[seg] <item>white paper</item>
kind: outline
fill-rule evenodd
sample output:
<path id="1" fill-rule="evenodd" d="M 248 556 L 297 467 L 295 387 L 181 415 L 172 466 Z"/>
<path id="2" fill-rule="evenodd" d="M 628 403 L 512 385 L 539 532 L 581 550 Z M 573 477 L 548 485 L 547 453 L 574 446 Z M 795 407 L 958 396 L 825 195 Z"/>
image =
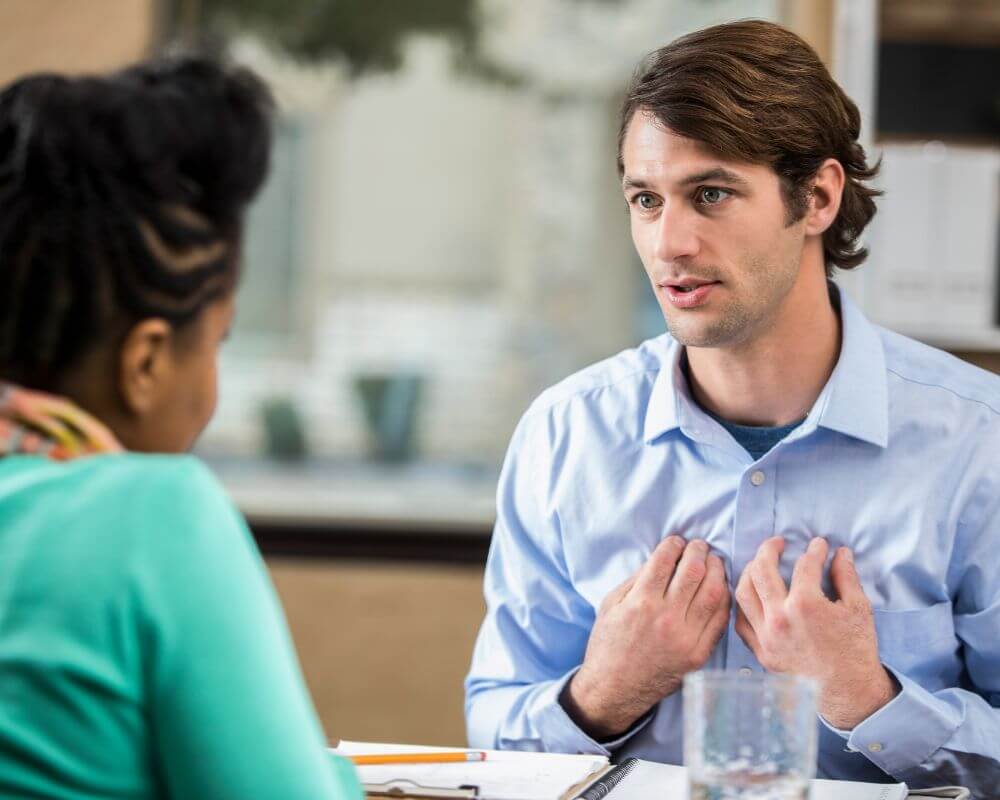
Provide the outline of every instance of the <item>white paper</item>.
<path id="1" fill-rule="evenodd" d="M 684 800 L 688 799 L 687 771 L 685 767 L 641 761 L 610 794 L 608 800 L 650 800 L 655 797 L 667 800 Z M 811 781 L 810 800 L 905 800 L 907 793 L 906 784 L 890 784 L 886 785 L 824 780 Z"/>
<path id="2" fill-rule="evenodd" d="M 387 783 L 406 779 L 424 787 L 455 788 L 464 785 L 478 786 L 481 797 L 502 800 L 556 800 L 571 787 L 607 766 L 607 758 L 600 756 L 554 754 L 490 750 L 486 761 L 466 763 L 374 765 L 356 767 L 362 783 Z M 424 752 L 463 750 L 468 748 L 440 748 L 393 744 L 341 741 L 335 751 L 342 755 Z"/>
<path id="3" fill-rule="evenodd" d="M 482 797 L 500 800 L 556 800 L 570 788 L 608 765 L 605 757 L 509 751 L 486 751 L 488 756 L 485 762 L 433 764 L 358 766 L 357 770 L 363 783 L 388 783 L 399 779 L 410 780 L 425 787 L 456 788 L 462 785 L 478 785 Z M 608 800 L 649 800 L 653 798 L 688 799 L 687 770 L 680 766 L 641 761 L 611 793 Z M 907 796 L 906 784 L 876 784 L 823 780 L 813 780 L 811 784 L 810 800 L 905 800 Z M 463 750 L 468 748 L 446 748 L 380 743 L 342 741 L 334 751 L 342 755 L 424 752 Z"/>
<path id="4" fill-rule="evenodd" d="M 812 791 L 809 800 L 905 800 L 908 794 L 908 790 L 906 784 L 877 784 L 822 780 L 814 780 L 812 784 Z"/>

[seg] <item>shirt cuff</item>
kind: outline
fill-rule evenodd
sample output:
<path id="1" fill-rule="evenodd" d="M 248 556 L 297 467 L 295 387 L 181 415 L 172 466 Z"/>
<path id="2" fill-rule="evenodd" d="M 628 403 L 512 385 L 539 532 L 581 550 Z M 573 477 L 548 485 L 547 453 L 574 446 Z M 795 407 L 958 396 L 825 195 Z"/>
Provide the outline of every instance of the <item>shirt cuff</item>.
<path id="1" fill-rule="evenodd" d="M 818 716 L 822 724 L 829 730 L 840 736 L 846 743 L 851 734 L 850 730 L 841 729 L 834 726 L 821 715 L 820 713 Z M 855 750 L 849 746 L 844 749 L 851 752 L 855 752 Z"/>
<path id="2" fill-rule="evenodd" d="M 950 707 L 939 700 L 931 692 L 887 665 L 883 665 L 899 682 L 901 689 L 895 698 L 849 731 L 836 728 L 820 716 L 825 726 L 846 740 L 848 750 L 862 753 L 874 764 L 887 773 L 896 776 L 925 762 L 952 737 L 961 722 Z"/>
<path id="3" fill-rule="evenodd" d="M 652 718 L 654 712 L 650 711 L 630 727 L 626 732 L 612 740 L 599 742 L 591 737 L 578 727 L 558 701 L 565 687 L 580 668 L 576 667 L 559 680 L 552 683 L 536 698 L 537 713 L 536 722 L 538 729 L 546 731 L 544 738 L 548 751 L 583 754 L 597 754 L 611 757 L 613 751 L 621 746 L 647 725 Z"/>

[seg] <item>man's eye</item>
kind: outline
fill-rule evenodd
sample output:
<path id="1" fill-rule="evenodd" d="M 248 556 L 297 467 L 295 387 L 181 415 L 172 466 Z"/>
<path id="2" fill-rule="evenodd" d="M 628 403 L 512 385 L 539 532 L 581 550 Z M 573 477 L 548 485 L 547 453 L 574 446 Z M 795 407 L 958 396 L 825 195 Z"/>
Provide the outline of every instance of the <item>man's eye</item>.
<path id="1" fill-rule="evenodd" d="M 646 193 L 641 193 L 635 198 L 635 202 L 643 209 L 648 210 L 656 207 L 657 203 L 656 199 L 653 195 Z"/>
<path id="2" fill-rule="evenodd" d="M 698 201 L 706 205 L 714 205 L 719 203 L 731 194 L 728 190 L 715 187 L 704 187 L 698 191 Z"/>

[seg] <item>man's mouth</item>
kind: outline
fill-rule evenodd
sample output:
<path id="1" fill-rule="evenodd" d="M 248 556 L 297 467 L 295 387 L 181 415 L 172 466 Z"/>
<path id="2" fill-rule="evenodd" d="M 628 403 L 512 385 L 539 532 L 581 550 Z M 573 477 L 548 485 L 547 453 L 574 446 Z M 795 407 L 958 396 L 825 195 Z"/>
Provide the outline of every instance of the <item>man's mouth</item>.
<path id="1" fill-rule="evenodd" d="M 668 287 L 676 291 L 685 292 L 692 291 L 700 286 L 718 283 L 718 281 L 702 279 L 687 278 L 677 281 L 663 281 L 660 286 Z"/>
<path id="2" fill-rule="evenodd" d="M 691 278 L 673 282 L 666 282 L 659 284 L 665 291 L 672 304 L 680 308 L 692 308 L 702 305 L 714 287 L 719 285 L 719 281 L 709 281 Z"/>

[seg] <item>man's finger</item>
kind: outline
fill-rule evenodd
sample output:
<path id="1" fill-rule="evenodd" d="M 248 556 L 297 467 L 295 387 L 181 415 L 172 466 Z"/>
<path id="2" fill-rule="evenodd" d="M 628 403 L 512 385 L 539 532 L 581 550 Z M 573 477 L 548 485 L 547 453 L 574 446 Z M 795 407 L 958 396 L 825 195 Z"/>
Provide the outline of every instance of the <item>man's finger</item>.
<path id="1" fill-rule="evenodd" d="M 641 593 L 650 593 L 662 597 L 675 571 L 678 562 L 685 548 L 685 541 L 681 536 L 672 535 L 660 542 L 636 576 L 634 590 Z"/>
<path id="2" fill-rule="evenodd" d="M 845 547 L 840 547 L 837 551 L 831 564 L 830 574 L 833 586 L 840 600 L 849 605 L 868 605 L 868 600 L 861 583 L 854 564 L 852 551 Z"/>
<path id="3" fill-rule="evenodd" d="M 692 540 L 687 545 L 666 591 L 666 597 L 667 601 L 683 611 L 685 615 L 693 597 L 707 574 L 707 557 L 709 553 L 708 545 L 704 541 L 698 540 Z"/>
<path id="4" fill-rule="evenodd" d="M 699 625 L 705 625 L 715 614 L 720 606 L 726 604 L 729 595 L 729 591 L 722 559 L 714 554 L 709 554 L 706 560 L 706 575 L 697 589 L 688 609 L 687 617 L 693 620 Z"/>
<path id="5" fill-rule="evenodd" d="M 811 540 L 806 551 L 799 559 L 794 568 L 789 591 L 798 592 L 807 592 L 811 594 L 822 594 L 822 578 L 826 560 L 829 550 L 829 546 L 825 539 L 817 537 Z"/>
<path id="6" fill-rule="evenodd" d="M 744 571 L 735 590 L 735 597 L 738 607 L 754 627 L 762 625 L 764 621 L 764 612 L 763 607 L 749 574 L 749 566 Z"/>
<path id="7" fill-rule="evenodd" d="M 704 648 L 705 652 L 710 653 L 721 638 L 728 625 L 730 614 L 730 599 L 727 592 L 722 603 L 716 608 L 699 637 L 698 649 Z"/>
<path id="8" fill-rule="evenodd" d="M 737 608 L 735 624 L 735 631 L 759 660 L 760 646 L 759 640 L 753 627 L 746 616 L 740 608 Z"/>
<path id="9" fill-rule="evenodd" d="M 763 543 L 753 561 L 747 566 L 752 582 L 766 614 L 769 606 L 774 606 L 783 603 L 787 596 L 787 588 L 780 574 L 779 566 L 780 556 L 784 549 L 784 539 L 780 537 L 772 537 Z"/>

